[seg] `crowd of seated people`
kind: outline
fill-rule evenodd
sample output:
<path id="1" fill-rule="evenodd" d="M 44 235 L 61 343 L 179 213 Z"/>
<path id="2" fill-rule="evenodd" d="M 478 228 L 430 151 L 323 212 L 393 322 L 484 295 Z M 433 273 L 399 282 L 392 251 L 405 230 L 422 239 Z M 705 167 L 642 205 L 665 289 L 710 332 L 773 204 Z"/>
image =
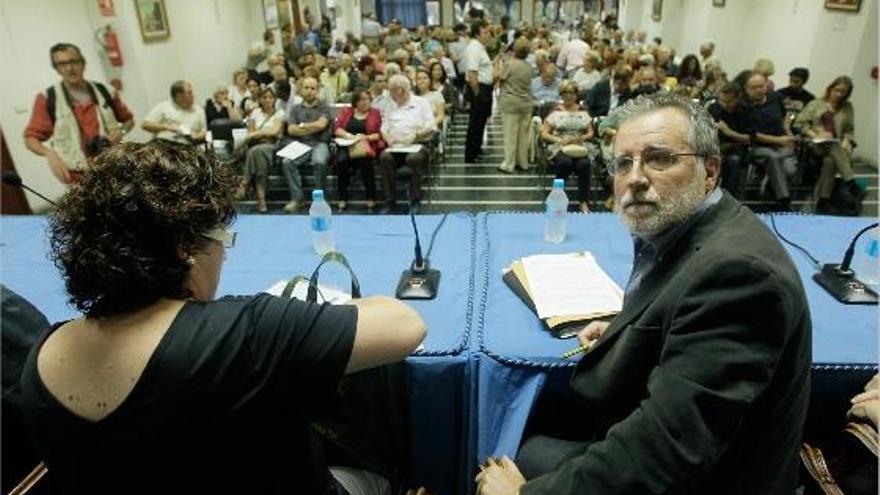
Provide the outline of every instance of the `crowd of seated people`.
<path id="1" fill-rule="evenodd" d="M 172 88 L 172 101 L 159 105 L 144 122 L 144 127 L 161 138 L 192 142 L 217 119 L 236 122 L 252 130 L 257 114 L 262 121 L 269 117 L 262 107 L 261 92 L 271 90 L 276 109 L 284 114 L 280 135 L 272 134 L 275 148 L 295 139 L 313 147 L 310 157 L 297 162 L 268 159 L 267 168 L 279 167 L 288 181 L 290 199 L 283 211 L 296 212 L 304 202 L 300 165 L 310 164 L 316 187 L 325 187 L 330 168 L 340 177 L 335 194 L 341 211 L 347 209 L 351 170 L 360 169 L 368 197 L 366 203 L 370 212 L 377 203 L 376 190 L 393 190 L 393 184 L 377 189 L 373 170 L 379 169 L 379 149 L 352 162 L 349 152 L 330 142 L 351 123 L 351 113 L 366 117 L 355 109 L 368 100 L 378 115 L 370 120 L 381 130 L 390 108 L 396 104 L 386 84 L 398 73 L 408 80 L 412 93 L 429 101 L 440 147 L 445 139 L 445 124 L 454 110 L 468 107 L 465 89 L 470 68 L 466 49 L 475 42 L 482 44 L 492 61 L 497 99 L 515 111 L 500 110 L 503 115 L 520 115 L 529 110 L 540 119 L 529 134 L 521 117 L 504 132 L 505 159 L 498 168 L 507 173 L 530 167 L 521 143 L 536 135 L 542 147 L 556 149 L 552 122 L 543 121 L 555 112 L 577 111 L 590 125 L 590 153 L 576 159 L 572 171 L 585 170 L 594 175 L 615 132 L 615 123 L 601 121 L 616 108 L 640 95 L 664 90 L 704 102 L 716 120 L 724 154 L 723 185 L 738 198 L 756 187 L 773 201 L 772 210 L 791 210 L 793 192 L 814 188 L 818 213 L 837 213 L 829 200 L 837 174 L 842 176 L 851 199 L 858 202 L 864 194 L 852 179 L 852 107 L 847 101 L 852 89 L 851 80 L 835 80 L 842 91 L 828 90 L 825 98 L 817 99 L 804 87 L 810 76 L 807 68 L 796 68 L 789 73 L 789 84 L 776 92 L 770 78 L 776 70 L 772 61 L 763 57 L 732 79 L 709 40 L 700 46 L 699 53 L 680 56 L 660 39 L 649 40 L 643 31 L 621 31 L 612 15 L 601 22 L 588 17 L 577 26 L 510 25 L 509 18 L 489 27 L 490 37 L 473 38 L 468 26 L 406 28 L 395 18 L 385 27 L 367 15 L 361 40 L 350 33 L 328 42 L 321 29 L 308 21 L 300 27 L 284 26 L 278 47 L 270 30 L 248 50 L 244 67 L 232 73 L 232 84 L 225 88 L 219 85 L 204 107 L 206 125 L 200 127 L 200 109 L 186 103 L 186 84 Z M 262 154 L 250 154 L 250 138 L 247 151 L 234 155 L 245 162 L 243 183 L 257 192 L 257 211 L 266 211 Z M 578 198 L 582 212 L 590 209 L 589 177 L 580 179 Z M 518 81 L 526 71 L 506 69 L 520 61 L 530 68 L 530 83 L 525 87 Z M 565 109 L 566 97 L 560 89 L 569 81 L 575 86 L 575 98 Z M 550 159 L 556 172 L 563 175 L 566 160 Z M 481 11 L 471 11 L 467 20 L 484 19 Z M 813 160 L 814 174 L 805 173 L 805 160 Z M 527 42 L 516 55 L 513 47 L 519 38 Z M 394 140 L 380 132 L 378 138 L 383 144 Z M 346 125 L 335 120 L 346 114 Z M 386 207 L 395 198 L 385 197 Z"/>

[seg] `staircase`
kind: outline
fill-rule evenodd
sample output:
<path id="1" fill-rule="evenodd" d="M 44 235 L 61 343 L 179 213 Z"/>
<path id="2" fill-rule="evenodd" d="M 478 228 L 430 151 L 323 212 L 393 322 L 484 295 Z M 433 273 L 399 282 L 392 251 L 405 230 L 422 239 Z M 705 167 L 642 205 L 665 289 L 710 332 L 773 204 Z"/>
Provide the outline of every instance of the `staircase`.
<path id="1" fill-rule="evenodd" d="M 421 213 L 439 213 L 451 211 L 540 211 L 553 179 L 551 174 L 541 178 L 535 165 L 528 170 L 507 174 L 497 169 L 503 159 L 503 135 L 500 115 L 495 104 L 495 112 L 488 122 L 482 162 L 478 164 L 464 164 L 464 150 L 468 121 L 467 112 L 458 112 L 453 115 L 444 144 L 445 152 L 439 163 L 432 165 L 430 173 L 424 174 L 424 195 Z M 878 210 L 878 170 L 870 164 L 856 163 L 856 179 L 869 191 L 863 203 L 862 216 L 876 217 Z M 280 169 L 275 169 L 269 179 L 268 203 L 270 214 L 283 214 L 282 208 L 289 198 L 285 181 Z M 350 189 L 349 206 L 345 214 L 366 214 L 364 187 L 358 174 L 354 172 Z M 744 203 L 757 212 L 764 212 L 774 205 L 772 198 L 761 194 L 759 183 L 746 186 Z M 603 204 L 610 192 L 603 183 L 604 172 L 594 170 L 591 210 L 606 211 Z M 810 190 L 802 188 L 794 191 L 793 210 L 801 212 L 811 213 L 814 205 Z M 331 171 L 328 181 L 328 197 L 336 212 L 336 177 Z M 256 204 L 252 197 L 239 203 L 240 213 L 255 213 Z M 315 183 L 311 174 L 304 171 L 303 180 L 307 200 Z M 576 177 L 570 176 L 566 183 L 566 192 L 573 200 L 576 196 Z M 381 183 L 377 164 L 375 169 L 380 197 Z M 398 198 L 403 196 L 403 187 L 398 183 Z M 307 204 L 300 208 L 299 214 L 307 213 Z M 576 202 L 572 201 L 572 212 L 576 207 Z"/>

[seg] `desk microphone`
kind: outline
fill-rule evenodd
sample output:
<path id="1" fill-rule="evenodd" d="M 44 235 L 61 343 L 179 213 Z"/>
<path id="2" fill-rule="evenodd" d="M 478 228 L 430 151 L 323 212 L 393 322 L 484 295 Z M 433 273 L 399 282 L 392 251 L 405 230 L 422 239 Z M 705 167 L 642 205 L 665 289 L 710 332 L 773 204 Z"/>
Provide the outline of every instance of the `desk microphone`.
<path id="1" fill-rule="evenodd" d="M 862 234 L 871 229 L 878 227 L 878 223 L 874 223 L 861 230 L 855 235 L 845 253 L 842 263 L 838 264 L 824 264 L 819 272 L 813 275 L 814 280 L 840 302 L 847 304 L 878 304 L 878 294 L 872 289 L 856 278 L 856 274 L 850 267 L 857 241 Z"/>
<path id="2" fill-rule="evenodd" d="M 415 255 L 414 260 L 410 268 L 402 272 L 396 291 L 396 298 L 401 299 L 435 299 L 439 284 L 440 274 L 438 270 L 430 268 L 429 260 L 423 257 L 415 216 L 412 207 L 413 202 L 410 200 L 410 216 L 415 236 Z"/>
<path id="3" fill-rule="evenodd" d="M 52 200 L 24 184 L 20 176 L 14 170 L 6 170 L 2 172 L 2 182 L 8 185 L 24 189 L 34 194 L 48 203 L 53 206 L 57 206 L 55 201 Z"/>

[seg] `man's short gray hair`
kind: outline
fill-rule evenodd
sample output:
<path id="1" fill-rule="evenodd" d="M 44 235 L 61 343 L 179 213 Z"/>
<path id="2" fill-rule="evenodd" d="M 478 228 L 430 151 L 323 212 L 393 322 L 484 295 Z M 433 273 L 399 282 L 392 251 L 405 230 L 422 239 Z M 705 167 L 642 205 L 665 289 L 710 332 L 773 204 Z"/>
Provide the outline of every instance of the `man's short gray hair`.
<path id="1" fill-rule="evenodd" d="M 404 75 L 400 74 L 396 74 L 389 79 L 388 84 L 389 89 L 404 89 L 410 92 L 411 88 L 411 83 L 408 77 Z"/>
<path id="2" fill-rule="evenodd" d="M 713 119 L 700 104 L 682 96 L 664 92 L 658 92 L 652 94 L 642 95 L 615 109 L 611 114 L 618 120 L 618 128 L 622 127 L 626 121 L 639 116 L 668 108 L 677 110 L 687 117 L 689 125 L 688 140 L 694 152 L 705 157 L 720 155 L 720 150 L 717 129 Z"/>

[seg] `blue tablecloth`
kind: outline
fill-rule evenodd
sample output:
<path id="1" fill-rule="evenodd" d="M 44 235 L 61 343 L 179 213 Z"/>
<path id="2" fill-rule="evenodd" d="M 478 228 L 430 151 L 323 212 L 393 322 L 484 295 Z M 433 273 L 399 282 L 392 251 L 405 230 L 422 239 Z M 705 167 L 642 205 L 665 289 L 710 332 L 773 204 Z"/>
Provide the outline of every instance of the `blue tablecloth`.
<path id="1" fill-rule="evenodd" d="M 502 281 L 502 269 L 516 259 L 533 254 L 590 251 L 608 274 L 621 288 L 625 287 L 632 265 L 632 239 L 614 214 L 569 215 L 568 236 L 560 246 L 543 242 L 543 216 L 539 214 L 485 214 L 478 215 L 478 236 L 481 246 L 481 267 L 485 280 L 478 290 L 481 306 L 486 307 L 483 316 L 477 323 L 477 341 L 481 352 L 471 370 L 476 376 L 470 429 L 475 446 L 470 465 L 483 460 L 486 456 L 515 455 L 530 412 L 538 396 L 550 377 L 558 388 L 560 382 L 566 382 L 576 361 L 560 359 L 561 353 L 578 345 L 575 339 L 560 340 L 552 337 L 535 316 Z M 810 305 L 814 329 L 814 364 L 875 366 L 877 361 L 877 306 L 848 306 L 838 303 L 810 278 L 815 271 L 807 257 L 793 248 L 788 249 L 800 272 Z M 776 223 L 782 234 L 806 248 L 822 262 L 839 262 L 852 236 L 870 222 L 863 218 L 820 217 L 797 215 L 776 215 Z"/>
<path id="2" fill-rule="evenodd" d="M 439 295 L 434 301 L 410 301 L 428 323 L 428 335 L 421 350 L 408 360 L 412 458 L 414 482 L 427 485 L 438 493 L 451 493 L 464 482 L 461 475 L 468 403 L 467 352 L 474 308 L 473 302 L 476 258 L 475 217 L 465 214 L 450 214 L 437 236 L 431 255 L 432 266 L 442 271 Z M 232 227 L 238 234 L 236 246 L 228 251 L 217 295 L 251 294 L 265 290 L 278 281 L 299 274 L 310 276 L 320 258 L 312 251 L 307 216 L 241 216 Z M 75 309 L 67 305 L 63 282 L 58 271 L 48 258 L 47 223 L 45 217 L 32 216 L 20 217 L 0 216 L 0 255 L 3 283 L 33 303 L 52 321 L 77 317 Z M 393 296 L 400 273 L 412 262 L 414 241 L 409 216 L 376 217 L 341 216 L 334 218 L 337 249 L 345 254 L 358 277 L 364 295 L 382 294 Z M 428 249 L 431 234 L 442 217 L 437 215 L 418 217 L 424 250 Z"/>

